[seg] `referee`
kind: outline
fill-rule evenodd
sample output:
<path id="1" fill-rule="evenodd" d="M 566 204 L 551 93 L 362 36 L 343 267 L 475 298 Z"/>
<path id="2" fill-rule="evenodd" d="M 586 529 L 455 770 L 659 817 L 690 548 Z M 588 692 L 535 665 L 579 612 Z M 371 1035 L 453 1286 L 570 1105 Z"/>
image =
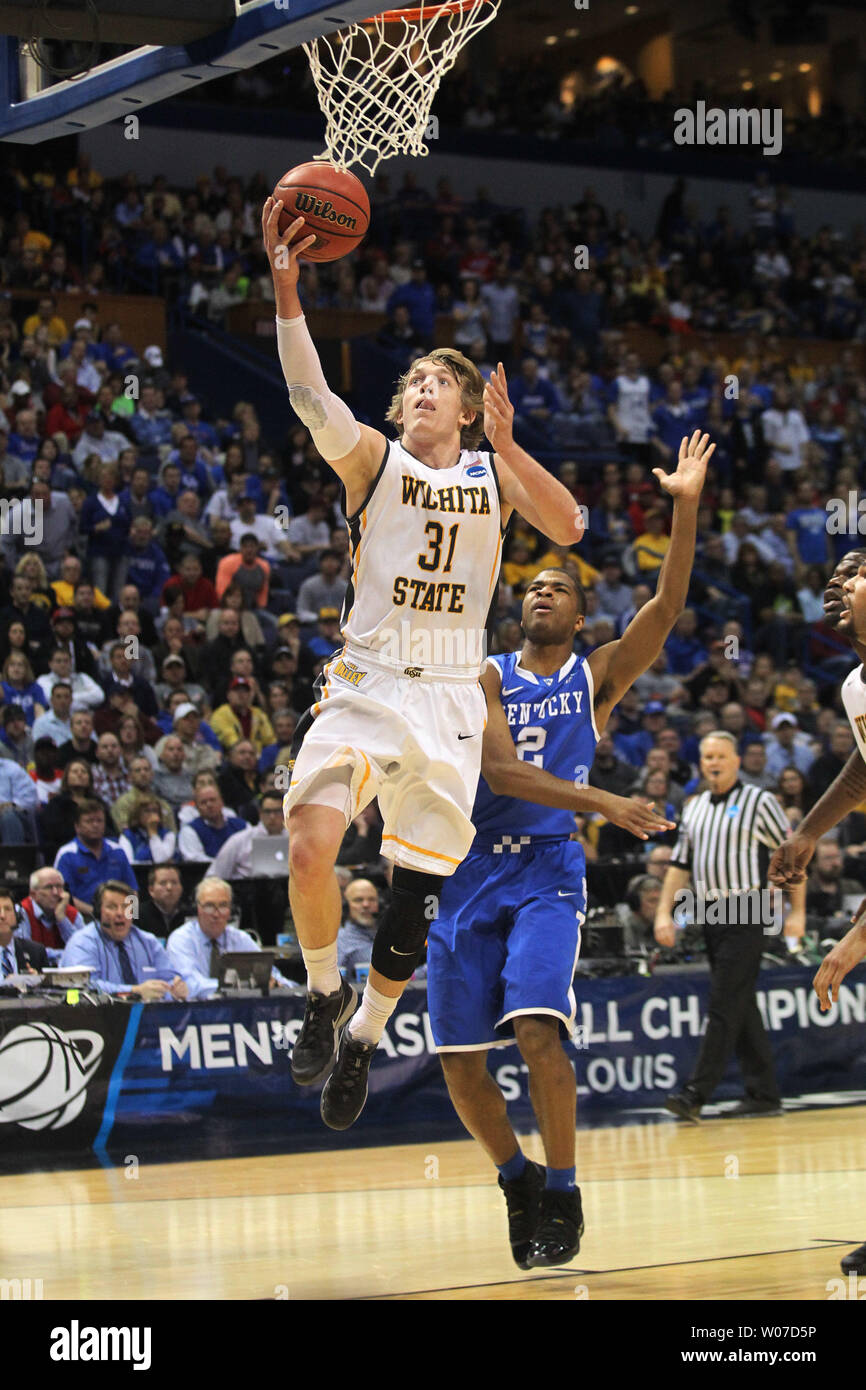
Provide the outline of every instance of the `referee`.
<path id="1" fill-rule="evenodd" d="M 709 1100 L 722 1078 L 731 1055 L 735 1051 L 745 1082 L 746 1095 L 730 1114 L 748 1116 L 780 1113 L 781 1103 L 772 1053 L 754 995 L 766 935 L 781 932 L 780 894 L 764 889 L 771 852 L 790 836 L 789 824 L 773 793 L 740 781 L 740 761 L 734 736 L 724 731 L 713 731 L 700 742 L 700 770 L 709 788 L 692 798 L 684 808 L 678 837 L 663 884 L 654 924 L 655 939 L 663 946 L 674 946 L 676 929 L 673 915 L 691 881 L 696 921 L 703 921 L 711 974 L 707 1027 L 692 1076 L 682 1089 L 668 1098 L 666 1107 L 680 1118 L 698 1122 L 702 1105 Z M 805 925 L 805 883 L 790 890 L 792 909 L 786 928 L 789 938 L 801 936 Z"/>

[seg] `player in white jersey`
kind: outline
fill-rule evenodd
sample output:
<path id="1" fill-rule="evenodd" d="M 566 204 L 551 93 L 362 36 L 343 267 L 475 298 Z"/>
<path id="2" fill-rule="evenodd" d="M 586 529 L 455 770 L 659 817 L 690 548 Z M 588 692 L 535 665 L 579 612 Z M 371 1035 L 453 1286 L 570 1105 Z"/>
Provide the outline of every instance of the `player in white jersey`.
<path id="1" fill-rule="evenodd" d="M 629 352 L 625 360 L 625 369 L 616 376 L 611 389 L 612 400 L 609 409 L 609 418 L 619 442 L 639 461 L 648 464 L 650 455 L 649 442 L 653 427 L 650 411 L 650 381 L 640 370 L 640 361 L 637 353 Z"/>
<path id="2" fill-rule="evenodd" d="M 798 826 L 791 838 L 774 853 L 769 870 L 770 880 L 783 888 L 803 882 L 818 840 L 866 799 L 866 551 L 853 551 L 841 559 L 825 592 L 825 621 L 849 641 L 861 663 L 846 678 L 842 687 L 842 698 L 857 744 L 846 766 Z M 812 983 L 825 1012 L 837 998 L 842 979 L 866 957 L 866 898 L 852 918 L 853 927 L 824 959 Z M 843 1258 L 841 1265 L 844 1274 L 866 1275 L 866 1242 Z"/>
<path id="3" fill-rule="evenodd" d="M 303 218 L 296 218 L 280 237 L 278 225 L 282 203 L 269 198 L 263 210 L 263 235 L 274 278 L 279 353 L 293 408 L 343 485 L 354 567 L 341 622 L 345 648 L 326 666 L 324 690 L 293 770 L 285 807 L 290 839 L 289 896 L 307 971 L 308 992 L 304 1023 L 293 1051 L 292 1072 L 297 1084 L 312 1085 L 329 1077 L 322 1096 L 322 1118 L 331 1128 L 346 1129 L 365 1105 L 368 1068 L 387 1021 L 420 957 L 444 878 L 455 872 L 475 834 L 469 817 L 479 775 L 486 706 L 480 683 L 484 631 L 497 581 L 504 528 L 513 509 L 559 545 L 574 544 L 583 534 L 582 516 L 568 490 L 514 443 L 506 379 L 500 363 L 486 387 L 477 368 L 456 350 L 438 349 L 415 363 L 400 381 L 388 416 L 400 437 L 390 444 L 379 430 L 358 423 L 327 385 L 297 297 L 298 256 L 315 238 L 303 234 Z M 392 900 L 375 938 L 370 975 L 357 1015 L 355 991 L 339 977 L 336 941 L 342 908 L 334 865 L 347 825 L 376 796 L 384 819 L 382 852 L 393 861 Z M 477 452 L 484 433 L 496 452 Z"/>

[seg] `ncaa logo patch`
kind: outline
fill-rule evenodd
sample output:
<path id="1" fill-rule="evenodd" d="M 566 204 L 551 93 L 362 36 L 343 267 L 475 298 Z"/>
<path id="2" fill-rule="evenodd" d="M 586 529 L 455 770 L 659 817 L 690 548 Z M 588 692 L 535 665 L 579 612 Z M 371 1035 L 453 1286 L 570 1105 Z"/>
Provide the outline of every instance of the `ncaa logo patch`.
<path id="1" fill-rule="evenodd" d="M 467 476 L 475 478 L 486 476 L 487 472 L 486 468 L 481 465 L 477 464 L 468 468 L 466 471 Z"/>
<path id="2" fill-rule="evenodd" d="M 0 1124 L 13 1123 L 30 1130 L 59 1129 L 71 1123 L 84 1110 L 88 1085 L 98 1069 L 104 1047 L 104 1040 L 98 1033 L 87 1030 L 63 1031 L 50 1023 L 36 1022 L 15 1027 L 0 1040 Z"/>

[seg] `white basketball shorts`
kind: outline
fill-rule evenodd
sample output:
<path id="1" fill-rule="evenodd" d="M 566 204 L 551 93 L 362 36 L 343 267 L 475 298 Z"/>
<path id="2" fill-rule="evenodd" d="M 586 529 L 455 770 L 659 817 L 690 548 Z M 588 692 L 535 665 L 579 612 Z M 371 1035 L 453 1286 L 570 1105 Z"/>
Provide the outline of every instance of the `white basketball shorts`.
<path id="1" fill-rule="evenodd" d="M 343 810 L 347 825 L 377 796 L 384 825 L 381 853 L 399 866 L 450 877 L 467 854 L 475 833 L 471 816 L 481 765 L 482 739 L 486 723 L 486 701 L 478 679 L 425 668 L 385 666 L 360 649 L 346 648 L 325 666 L 323 695 L 295 762 L 284 806 L 287 823 L 290 810 L 300 804 L 327 804 Z"/>

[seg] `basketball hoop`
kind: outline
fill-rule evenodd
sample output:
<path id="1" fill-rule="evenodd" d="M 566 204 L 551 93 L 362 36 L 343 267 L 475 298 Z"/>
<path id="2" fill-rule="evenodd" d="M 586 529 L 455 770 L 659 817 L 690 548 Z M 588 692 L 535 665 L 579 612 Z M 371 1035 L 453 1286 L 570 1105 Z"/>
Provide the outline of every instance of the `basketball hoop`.
<path id="1" fill-rule="evenodd" d="M 426 6 L 426 17 L 428 22 L 447 14 L 451 14 L 479 7 L 480 0 L 451 0 L 451 3 L 434 3 Z M 383 12 L 379 17 L 382 21 L 391 23 L 404 19 L 410 22 L 417 22 L 425 18 L 425 7 L 422 3 L 421 7 L 402 9 L 391 9 Z"/>
<path id="2" fill-rule="evenodd" d="M 368 20 L 354 24 L 335 35 L 319 37 L 304 45 L 326 123 L 326 151 L 315 158 L 328 161 L 341 170 L 358 163 L 372 175 L 381 161 L 403 153 L 424 157 L 430 152 L 425 142 L 432 105 L 443 76 L 453 67 L 465 44 L 496 17 L 501 0 L 451 0 L 447 3 L 422 4 L 414 8 L 388 10 Z"/>

